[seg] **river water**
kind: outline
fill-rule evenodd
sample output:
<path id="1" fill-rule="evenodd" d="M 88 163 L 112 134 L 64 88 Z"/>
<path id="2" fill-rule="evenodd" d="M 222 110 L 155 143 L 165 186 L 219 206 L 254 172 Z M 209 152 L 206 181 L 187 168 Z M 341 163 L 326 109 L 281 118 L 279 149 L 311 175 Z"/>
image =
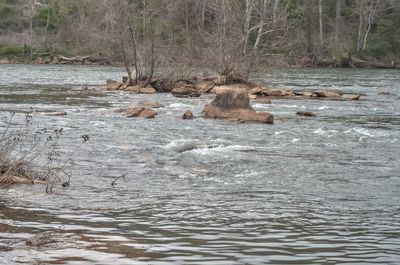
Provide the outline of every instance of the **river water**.
<path id="1" fill-rule="evenodd" d="M 337 101 L 302 99 L 276 99 L 269 105 L 253 103 L 255 109 L 274 113 L 275 125 L 253 124 L 236 124 L 201 117 L 201 109 L 214 97 L 208 94 L 196 99 L 178 99 L 169 94 L 141 95 L 114 93 L 105 96 L 90 87 L 103 84 L 107 78 L 119 79 L 124 74 L 121 68 L 98 66 L 54 66 L 0 65 L 0 108 L 2 117 L 15 110 L 17 119 L 32 108 L 36 111 L 33 127 L 51 130 L 63 128 L 63 134 L 56 144 L 66 157 L 77 146 L 68 169 L 73 173 L 69 188 L 55 187 L 53 193 L 46 194 L 44 185 L 16 186 L 1 191 L 0 200 L 4 205 L 0 209 L 0 245 L 12 247 L 0 250 L 0 264 L 316 264 L 400 264 L 400 72 L 389 70 L 311 69 L 268 70 L 254 73 L 253 80 L 272 87 L 283 87 L 298 90 L 322 88 L 348 93 L 363 94 L 361 101 Z M 165 105 L 154 120 L 128 119 L 113 110 L 133 105 L 142 100 L 158 101 Z M 54 231 L 63 238 L 62 242 L 39 248 L 26 246 L 24 240 L 33 234 Z M 309 110 L 318 115 L 314 119 L 294 115 L 300 110 Z M 190 108 L 197 117 L 193 120 L 182 120 L 181 115 Z M 66 116 L 48 116 L 48 112 L 66 111 Z M 90 140 L 80 146 L 82 134 L 90 135 Z M 0 125 L 3 131 L 6 123 L 3 117 Z M 121 178 L 111 185 L 115 179 L 124 174 L 126 178 Z"/>

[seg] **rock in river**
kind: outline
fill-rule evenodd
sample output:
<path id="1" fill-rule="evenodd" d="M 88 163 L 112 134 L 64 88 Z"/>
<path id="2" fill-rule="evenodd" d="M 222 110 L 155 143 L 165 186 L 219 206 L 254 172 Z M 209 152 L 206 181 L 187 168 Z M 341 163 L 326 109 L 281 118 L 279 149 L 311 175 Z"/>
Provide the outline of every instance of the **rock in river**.
<path id="1" fill-rule="evenodd" d="M 212 118 L 225 119 L 248 122 L 256 122 L 272 124 L 274 120 L 272 114 L 265 112 L 256 112 L 250 105 L 250 99 L 248 94 L 248 90 L 244 88 L 242 89 L 237 88 L 235 89 L 218 91 L 216 96 L 214 100 L 208 105 L 207 105 L 203 111 L 206 117 Z"/>
<path id="2" fill-rule="evenodd" d="M 124 111 L 129 118 L 134 117 L 138 117 L 150 119 L 150 118 L 154 118 L 157 114 L 157 112 L 153 110 L 149 109 L 144 108 L 146 107 L 140 106 L 138 107 L 132 107 L 125 110 Z"/>
<path id="3" fill-rule="evenodd" d="M 296 115 L 310 117 L 314 117 L 317 116 L 313 113 L 308 111 L 298 111 L 296 114 Z"/>
<path id="4" fill-rule="evenodd" d="M 182 119 L 193 119 L 194 118 L 193 113 L 189 110 L 188 110 L 183 114 Z"/>

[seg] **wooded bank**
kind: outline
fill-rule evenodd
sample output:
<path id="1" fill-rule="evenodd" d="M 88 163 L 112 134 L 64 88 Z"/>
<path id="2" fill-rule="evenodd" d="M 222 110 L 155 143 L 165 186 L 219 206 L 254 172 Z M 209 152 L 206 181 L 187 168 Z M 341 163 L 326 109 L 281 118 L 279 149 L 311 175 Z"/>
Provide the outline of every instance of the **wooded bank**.
<path id="1" fill-rule="evenodd" d="M 261 64 L 277 66 L 346 66 L 345 60 L 350 52 L 352 60 L 347 62 L 347 66 L 362 67 L 393 67 L 400 64 L 400 0 L 334 0 L 330 1 L 312 0 L 161 0 L 63 0 L 0 0 L 0 58 L 17 61 L 21 58 L 27 61 L 44 60 L 37 63 L 53 63 L 52 59 L 57 55 L 59 63 L 87 63 L 92 61 L 83 58 L 89 56 L 102 59 L 92 63 L 120 62 L 148 68 L 151 64 L 192 66 L 209 65 L 220 69 L 228 65 L 246 62 L 253 65 Z"/>

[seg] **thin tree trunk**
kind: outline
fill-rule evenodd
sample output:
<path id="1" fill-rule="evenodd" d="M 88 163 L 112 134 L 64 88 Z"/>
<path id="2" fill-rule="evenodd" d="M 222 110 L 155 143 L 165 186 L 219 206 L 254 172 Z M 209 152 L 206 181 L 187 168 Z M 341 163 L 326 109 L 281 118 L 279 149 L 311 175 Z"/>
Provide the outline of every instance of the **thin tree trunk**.
<path id="1" fill-rule="evenodd" d="M 47 33 L 50 22 L 50 9 L 51 8 L 47 7 L 47 12 L 46 25 L 44 31 L 44 46 L 46 49 L 48 45 L 47 44 Z"/>
<path id="2" fill-rule="evenodd" d="M 337 0 L 336 3 L 336 10 L 335 27 L 335 46 L 336 50 L 338 50 L 340 45 L 339 40 L 340 31 L 341 25 L 341 8 L 342 0 Z"/>
<path id="3" fill-rule="evenodd" d="M 272 30 L 275 31 L 277 27 L 277 22 L 278 18 L 277 14 L 280 1 L 281 0 L 274 0 L 273 10 L 272 19 Z"/>
<path id="4" fill-rule="evenodd" d="M 134 58 L 135 76 L 135 84 L 139 83 L 138 82 L 139 70 L 138 68 L 137 51 L 136 39 L 131 25 L 129 22 L 129 28 L 131 40 L 133 45 L 134 53 Z"/>
<path id="5" fill-rule="evenodd" d="M 358 32 L 357 47 L 357 51 L 360 51 L 361 47 L 361 43 L 363 22 L 363 10 L 364 0 L 362 0 L 360 1 L 359 14 L 359 27 Z"/>
<path id="6" fill-rule="evenodd" d="M 189 24 L 189 13 L 188 0 L 184 0 L 185 10 L 185 22 L 186 38 L 187 52 L 189 52 L 191 44 L 190 45 L 191 37 L 190 39 Z"/>
<path id="7" fill-rule="evenodd" d="M 263 8 L 260 21 L 260 25 L 258 31 L 255 43 L 253 49 L 253 53 L 256 54 L 257 52 L 258 46 L 260 42 L 261 38 L 261 37 L 263 34 L 263 30 L 265 22 L 265 18 L 267 9 L 267 0 L 263 0 Z"/>
<path id="8" fill-rule="evenodd" d="M 322 0 L 319 0 L 319 51 L 321 52 L 323 49 L 323 26 L 322 9 Z"/>
<path id="9" fill-rule="evenodd" d="M 201 26 L 204 27 L 205 21 L 206 5 L 206 0 L 202 0 L 201 3 Z"/>
<path id="10" fill-rule="evenodd" d="M 365 34 L 364 37 L 362 50 L 365 50 L 367 44 L 367 40 L 372 24 L 372 22 L 373 18 L 374 18 L 378 3 L 374 1 L 372 1 L 370 5 L 370 12 L 368 18 L 368 26 Z"/>
<path id="11" fill-rule="evenodd" d="M 311 4 L 311 0 L 305 0 L 305 22 L 304 20 L 305 26 L 306 48 L 309 53 L 313 51 L 312 34 L 312 25 L 311 21 L 312 15 Z"/>
<path id="12" fill-rule="evenodd" d="M 33 24 L 34 6 L 34 0 L 30 0 L 30 10 L 29 27 L 29 39 L 30 51 L 30 55 L 32 55 L 33 39 Z"/>
<path id="13" fill-rule="evenodd" d="M 250 34 L 250 23 L 252 8 L 252 0 L 246 0 L 246 6 L 245 17 L 244 32 L 245 34 L 244 39 L 243 54 L 246 54 L 247 50 L 248 43 Z"/>

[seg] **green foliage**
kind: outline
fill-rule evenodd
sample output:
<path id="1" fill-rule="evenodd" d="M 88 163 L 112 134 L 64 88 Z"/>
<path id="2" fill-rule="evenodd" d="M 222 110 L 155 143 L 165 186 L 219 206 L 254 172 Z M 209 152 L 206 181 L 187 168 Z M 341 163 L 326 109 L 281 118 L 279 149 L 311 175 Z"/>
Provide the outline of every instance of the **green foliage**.
<path id="1" fill-rule="evenodd" d="M 34 17 L 34 22 L 35 26 L 39 27 L 44 28 L 47 26 L 47 31 L 50 32 L 55 32 L 57 29 L 60 23 L 60 18 L 61 18 L 59 10 L 57 6 L 47 6 L 49 7 L 44 7 L 38 10 Z"/>
<path id="2" fill-rule="evenodd" d="M 370 34 L 367 46 L 365 52 L 366 55 L 376 57 L 374 58 L 393 60 L 394 57 L 400 57 L 400 35 L 397 26 L 392 19 L 381 19 L 378 24 L 376 31 Z"/>
<path id="3" fill-rule="evenodd" d="M 14 6 L 8 1 L 4 0 L 0 0 L 0 33 L 9 31 L 14 30 L 18 27 L 18 20 L 17 22 L 18 17 L 18 13 L 15 6 Z"/>
<path id="4" fill-rule="evenodd" d="M 6 45 L 0 45 L 0 56 L 19 56 L 23 54 L 26 50 L 25 48 L 20 46 Z"/>

